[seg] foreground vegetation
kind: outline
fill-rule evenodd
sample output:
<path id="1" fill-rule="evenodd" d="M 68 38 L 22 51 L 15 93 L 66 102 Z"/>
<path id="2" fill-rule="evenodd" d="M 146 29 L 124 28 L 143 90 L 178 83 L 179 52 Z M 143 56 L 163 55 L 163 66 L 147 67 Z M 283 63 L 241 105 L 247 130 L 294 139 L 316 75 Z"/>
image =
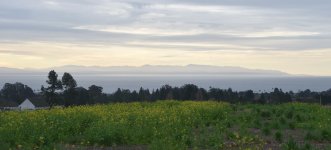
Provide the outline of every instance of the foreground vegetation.
<path id="1" fill-rule="evenodd" d="M 94 148 L 111 148 L 156 149 L 270 149 L 331 149 L 331 109 L 315 105 L 292 103 L 277 105 L 259 105 L 255 104 L 243 105 L 233 105 L 226 103 L 215 102 L 171 101 L 159 101 L 154 103 L 120 103 L 107 105 L 87 106 L 80 106 L 62 109 L 43 110 L 15 112 L 15 111 L 0 112 L 0 149 L 7 149 L 11 148 L 18 149 L 63 149 L 76 147 L 85 149 Z"/>

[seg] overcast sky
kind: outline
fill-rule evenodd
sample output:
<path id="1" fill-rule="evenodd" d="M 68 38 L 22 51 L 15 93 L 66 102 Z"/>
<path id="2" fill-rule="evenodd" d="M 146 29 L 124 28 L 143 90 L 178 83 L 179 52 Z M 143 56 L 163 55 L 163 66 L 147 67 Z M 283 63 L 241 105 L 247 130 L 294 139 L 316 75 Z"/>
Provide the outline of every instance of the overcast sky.
<path id="1" fill-rule="evenodd" d="M 147 64 L 156 65 L 176 65 L 199 64 L 225 66 L 239 66 L 249 68 L 267 69 L 278 70 L 296 74 L 331 75 L 331 0 L 325 0 L 117 0 L 0 0 L 0 66 L 4 67 L 27 68 L 40 68 L 65 65 L 110 66 L 119 66 L 123 65 L 138 66 Z"/>

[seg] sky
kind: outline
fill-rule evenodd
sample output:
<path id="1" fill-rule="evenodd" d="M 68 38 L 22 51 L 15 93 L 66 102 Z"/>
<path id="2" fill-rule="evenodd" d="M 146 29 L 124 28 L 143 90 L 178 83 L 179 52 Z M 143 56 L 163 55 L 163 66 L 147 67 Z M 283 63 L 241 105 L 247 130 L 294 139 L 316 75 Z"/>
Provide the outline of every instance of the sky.
<path id="1" fill-rule="evenodd" d="M 158 65 L 182 65 L 195 64 L 225 66 L 237 66 L 256 69 L 278 70 L 294 74 L 303 74 L 331 76 L 331 0 L 325 0 L 116 0 L 0 0 L 0 67 L 27 68 L 43 68 L 66 65 L 103 66 L 125 66 Z"/>

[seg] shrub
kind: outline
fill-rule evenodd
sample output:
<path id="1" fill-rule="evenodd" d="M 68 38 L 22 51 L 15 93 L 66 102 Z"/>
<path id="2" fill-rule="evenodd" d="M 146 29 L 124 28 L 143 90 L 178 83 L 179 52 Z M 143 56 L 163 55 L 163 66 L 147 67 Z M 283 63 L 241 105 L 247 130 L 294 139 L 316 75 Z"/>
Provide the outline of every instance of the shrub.
<path id="1" fill-rule="evenodd" d="M 279 142 L 282 142 L 283 138 L 283 136 L 281 132 L 279 131 L 278 130 L 275 134 L 275 140 Z"/>
<path id="2" fill-rule="evenodd" d="M 287 120 L 288 119 L 292 119 L 294 114 L 293 110 L 292 110 L 286 113 Z"/>
<path id="3" fill-rule="evenodd" d="M 331 140 L 331 135 L 330 131 L 329 131 L 325 129 L 324 128 L 321 132 L 321 136 L 322 140 Z"/>
<path id="4" fill-rule="evenodd" d="M 283 149 L 288 150 L 300 150 L 300 148 L 297 143 L 292 139 L 294 138 L 290 138 L 288 142 L 283 145 Z"/>
<path id="5" fill-rule="evenodd" d="M 293 130 L 294 128 L 295 130 L 295 123 L 293 122 L 289 122 L 288 127 L 289 125 L 289 128 Z"/>
<path id="6" fill-rule="evenodd" d="M 318 140 L 318 136 L 316 135 L 317 134 L 311 131 L 310 131 L 306 133 L 305 138 L 305 139 L 310 141 L 314 140 Z"/>
<path id="7" fill-rule="evenodd" d="M 230 122 L 226 122 L 226 127 L 228 128 L 232 128 L 232 123 Z"/>
<path id="8" fill-rule="evenodd" d="M 266 118 L 270 118 L 271 117 L 271 113 L 268 111 L 262 111 L 261 113 L 261 117 Z"/>
<path id="9" fill-rule="evenodd" d="M 312 148 L 311 144 L 307 143 L 305 143 L 304 147 L 301 149 L 306 150 L 311 150 Z"/>
<path id="10" fill-rule="evenodd" d="M 261 123 L 259 119 L 255 119 L 253 123 L 254 123 L 254 127 L 259 129 L 259 127 L 260 129 L 262 125 L 261 124 Z"/>
<path id="11" fill-rule="evenodd" d="M 300 122 L 303 121 L 302 116 L 299 114 L 298 113 L 295 117 L 296 121 Z"/>
<path id="12" fill-rule="evenodd" d="M 283 117 L 280 118 L 280 123 L 284 125 L 287 123 L 286 119 Z"/>
<path id="13" fill-rule="evenodd" d="M 270 135 L 271 131 L 268 127 L 264 127 L 262 130 L 263 134 L 267 136 L 268 135 Z"/>
<path id="14" fill-rule="evenodd" d="M 280 129 L 280 126 L 278 122 L 276 121 L 275 120 L 272 124 L 272 128 L 275 129 Z"/>

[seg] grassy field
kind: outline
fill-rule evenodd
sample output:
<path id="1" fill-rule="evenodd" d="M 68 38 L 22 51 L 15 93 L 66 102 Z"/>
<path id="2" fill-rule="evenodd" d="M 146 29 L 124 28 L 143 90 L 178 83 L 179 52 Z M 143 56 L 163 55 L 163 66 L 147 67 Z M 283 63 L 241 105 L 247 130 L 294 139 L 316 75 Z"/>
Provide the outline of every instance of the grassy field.
<path id="1" fill-rule="evenodd" d="M 165 149 L 169 150 L 182 149 L 280 149 L 323 149 L 327 150 L 331 149 L 331 108 L 315 105 L 295 103 L 276 105 L 257 105 L 249 104 L 237 105 L 215 102 L 197 102 L 187 101 L 183 102 L 173 101 L 161 101 L 153 103 L 127 103 L 92 106 L 83 106 L 61 109 L 15 112 L 0 112 L 0 149 L 66 149 L 70 148 L 85 149 L 99 148 L 128 149 Z"/>

